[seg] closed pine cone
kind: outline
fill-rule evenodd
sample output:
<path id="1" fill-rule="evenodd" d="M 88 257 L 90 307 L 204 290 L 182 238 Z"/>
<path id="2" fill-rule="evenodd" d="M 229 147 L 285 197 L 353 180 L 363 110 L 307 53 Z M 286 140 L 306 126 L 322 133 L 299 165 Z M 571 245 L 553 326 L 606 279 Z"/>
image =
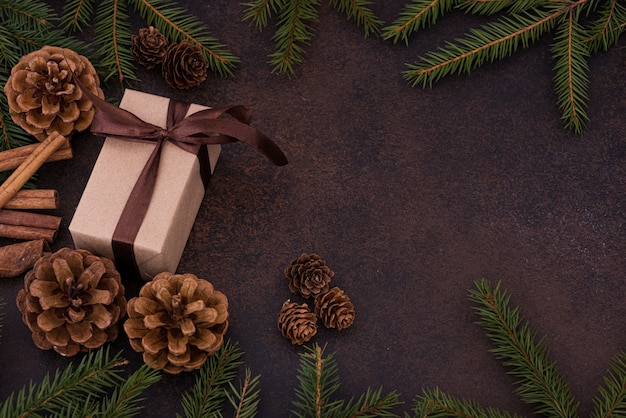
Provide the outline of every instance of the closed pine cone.
<path id="1" fill-rule="evenodd" d="M 188 89 L 202 83 L 207 77 L 207 72 L 208 64 L 202 54 L 199 46 L 183 40 L 182 42 L 170 45 L 164 58 L 162 69 L 162 74 L 167 83 L 172 87 L 179 89 Z"/>
<path id="2" fill-rule="evenodd" d="M 75 250 L 64 248 L 55 253 L 44 255 L 25 276 L 25 286 L 18 294 L 16 301 L 24 322 L 31 330 L 34 343 L 39 348 L 45 350 L 52 349 L 65 356 L 73 356 L 82 351 L 98 348 L 107 342 L 114 340 L 118 334 L 118 321 L 124 316 L 126 309 L 125 289 L 121 282 L 120 276 L 111 260 L 96 256 L 85 250 Z"/>
<path id="3" fill-rule="evenodd" d="M 305 298 L 315 297 L 318 294 L 327 292 L 329 288 L 329 284 L 334 274 L 318 254 L 310 254 L 303 253 L 301 256 L 294 260 L 285 268 L 284 273 L 289 282 L 289 289 L 294 293 L 299 293 Z"/>
<path id="4" fill-rule="evenodd" d="M 205 362 L 207 358 L 218 350 L 224 341 L 224 334 L 228 327 L 228 300 L 223 293 L 215 290 L 211 283 L 192 274 L 174 274 L 164 271 L 142 287 L 138 296 L 129 300 L 127 309 L 129 318 L 124 324 L 124 328 L 130 340 L 131 346 L 138 352 L 143 352 L 143 358 L 145 363 L 156 369 L 161 369 L 170 374 L 175 374 L 200 368 Z"/>
<path id="5" fill-rule="evenodd" d="M 322 321 L 325 326 L 329 328 L 336 328 L 340 330 L 348 327 L 353 323 L 355 316 L 354 306 L 349 297 L 338 287 L 334 287 L 326 293 L 318 295 L 315 300 L 315 313 Z"/>
<path id="6" fill-rule="evenodd" d="M 132 38 L 131 52 L 138 63 L 144 66 L 148 69 L 151 69 L 163 62 L 169 45 L 167 38 L 151 25 L 149 28 L 141 28 L 138 35 L 133 35 Z"/>
<path id="7" fill-rule="evenodd" d="M 295 345 L 300 345 L 310 340 L 317 332 L 317 319 L 314 313 L 310 311 L 309 306 L 305 303 L 300 305 L 287 299 L 283 304 L 278 316 L 278 326 L 283 336 L 287 338 Z"/>
<path id="8" fill-rule="evenodd" d="M 88 59 L 68 49 L 50 46 L 45 47 L 24 56 L 12 69 L 4 89 L 7 98 L 12 119 L 27 132 L 42 141 L 53 132 L 57 132 L 67 137 L 75 131 L 81 131 L 87 128 L 92 122 L 95 110 L 91 102 L 74 83 L 73 77 L 77 77 L 90 91 L 102 98 L 104 94 L 100 87 L 100 81 L 95 69 Z"/>

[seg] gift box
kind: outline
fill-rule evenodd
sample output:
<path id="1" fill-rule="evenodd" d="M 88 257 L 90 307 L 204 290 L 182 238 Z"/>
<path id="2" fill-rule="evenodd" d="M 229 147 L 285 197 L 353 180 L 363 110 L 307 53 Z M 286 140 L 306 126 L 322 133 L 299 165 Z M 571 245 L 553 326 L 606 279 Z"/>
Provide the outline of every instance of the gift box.
<path id="1" fill-rule="evenodd" d="M 144 280 L 149 280 L 157 274 L 164 271 L 175 273 L 204 195 L 205 187 L 201 173 L 199 156 L 168 141 L 163 141 L 154 188 L 149 204 L 132 245 L 137 271 Z M 113 237 L 130 195 L 156 146 L 153 142 L 134 141 L 107 137 L 96 162 L 69 227 L 76 249 L 86 249 L 95 254 L 115 259 Z M 119 107 L 128 111 L 144 121 L 161 128 L 166 128 L 170 99 L 137 91 L 126 89 Z M 211 174 L 220 156 L 221 144 L 204 145 L 208 153 Z M 185 117 L 208 108 L 204 106 L 191 104 Z"/>

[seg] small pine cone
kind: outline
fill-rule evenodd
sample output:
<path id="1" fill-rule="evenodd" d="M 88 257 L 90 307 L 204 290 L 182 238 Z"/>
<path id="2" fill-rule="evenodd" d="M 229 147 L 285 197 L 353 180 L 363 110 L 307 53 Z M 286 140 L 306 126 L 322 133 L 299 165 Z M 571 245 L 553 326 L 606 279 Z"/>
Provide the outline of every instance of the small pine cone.
<path id="1" fill-rule="evenodd" d="M 90 91 L 102 98 L 104 94 L 100 87 L 100 81 L 95 69 L 88 59 L 68 49 L 49 46 L 44 47 L 24 56 L 20 60 L 12 69 L 4 89 L 13 121 L 41 142 L 52 132 L 57 132 L 67 137 L 75 131 L 81 131 L 87 128 L 92 122 L 95 110 L 91 102 L 74 83 L 73 77 L 77 77 Z"/>
<path id="2" fill-rule="evenodd" d="M 52 254 L 47 254 L 40 258 L 26 275 L 24 289 L 20 290 L 16 301 L 24 322 L 31 330 L 34 343 L 39 348 L 45 350 L 53 349 L 64 356 L 73 356 L 82 351 L 98 348 L 107 342 L 114 340 L 118 334 L 118 322 L 126 311 L 125 289 L 121 282 L 120 276 L 111 260 L 103 257 L 98 257 L 85 250 L 75 250 L 64 248 Z"/>
<path id="3" fill-rule="evenodd" d="M 165 36 L 152 26 L 140 29 L 138 35 L 133 35 L 132 38 L 131 52 L 138 63 L 144 66 L 148 69 L 151 69 L 158 65 L 162 64 L 168 48 L 169 42 Z"/>
<path id="4" fill-rule="evenodd" d="M 310 311 L 308 305 L 304 302 L 301 306 L 287 299 L 283 304 L 278 316 L 278 326 L 283 336 L 287 338 L 295 345 L 300 345 L 310 340 L 317 332 L 317 319 L 314 313 Z"/>
<path id="5" fill-rule="evenodd" d="M 335 287 L 323 294 L 319 294 L 315 299 L 315 313 L 322 321 L 325 326 L 329 328 L 336 328 L 340 330 L 347 328 L 353 323 L 355 316 L 354 306 L 349 297 L 339 287 Z"/>
<path id="6" fill-rule="evenodd" d="M 309 255 L 304 252 L 301 256 L 294 260 L 285 268 L 284 273 L 289 282 L 289 288 L 292 293 L 299 293 L 305 298 L 315 297 L 318 294 L 327 292 L 329 288 L 329 284 L 334 274 L 318 254 L 313 254 Z"/>
<path id="7" fill-rule="evenodd" d="M 170 45 L 164 58 L 162 69 L 162 74 L 166 81 L 171 87 L 179 89 L 188 89 L 202 83 L 207 77 L 207 72 L 208 64 L 204 58 L 198 45 L 192 44 L 186 41 Z"/>
<path id="8" fill-rule="evenodd" d="M 228 300 L 224 294 L 216 290 L 211 283 L 192 274 L 173 274 L 166 271 L 155 276 L 153 280 L 143 285 L 138 296 L 129 300 L 127 309 L 129 318 L 124 324 L 124 328 L 130 340 L 130 344 L 135 351 L 143 353 L 144 362 L 156 369 L 161 369 L 170 374 L 175 374 L 200 368 L 208 358 L 218 350 L 224 341 L 224 335 L 228 327 Z"/>

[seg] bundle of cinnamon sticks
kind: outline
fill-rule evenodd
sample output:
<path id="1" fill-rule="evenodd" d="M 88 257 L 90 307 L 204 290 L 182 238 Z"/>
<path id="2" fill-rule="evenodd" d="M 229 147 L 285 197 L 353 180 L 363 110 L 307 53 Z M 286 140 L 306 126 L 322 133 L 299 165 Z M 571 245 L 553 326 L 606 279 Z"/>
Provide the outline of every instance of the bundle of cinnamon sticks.
<path id="1" fill-rule="evenodd" d="M 0 152 L 0 172 L 14 170 L 7 180 L 0 185 L 0 237 L 22 240 L 44 240 L 48 243 L 52 243 L 56 237 L 61 221 L 61 217 L 30 211 L 34 210 L 55 209 L 59 207 L 58 191 L 51 189 L 43 189 L 27 190 L 22 188 L 25 184 L 45 162 L 67 159 L 72 157 L 72 150 L 67 139 L 59 134 L 52 134 L 41 143 L 24 146 L 9 150 Z"/>

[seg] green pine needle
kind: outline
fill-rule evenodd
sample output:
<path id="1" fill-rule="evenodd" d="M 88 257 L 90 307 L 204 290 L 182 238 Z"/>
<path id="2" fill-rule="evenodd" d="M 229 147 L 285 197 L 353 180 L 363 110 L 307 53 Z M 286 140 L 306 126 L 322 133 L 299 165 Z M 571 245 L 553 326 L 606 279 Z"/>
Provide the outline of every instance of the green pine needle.
<path id="1" fill-rule="evenodd" d="M 341 13 L 345 13 L 348 17 L 356 22 L 358 26 L 363 26 L 366 38 L 370 33 L 379 34 L 381 33 L 380 27 L 383 21 L 376 17 L 376 16 L 369 6 L 373 3 L 367 0 L 331 0 L 331 4 Z"/>
<path id="2" fill-rule="evenodd" d="M 259 402 L 260 402 L 260 390 L 259 385 L 260 379 L 260 375 L 252 376 L 250 369 L 246 367 L 244 380 L 238 389 L 229 381 L 228 384 L 230 390 L 225 393 L 230 403 L 235 410 L 234 415 L 237 418 L 251 418 L 256 416 Z"/>
<path id="3" fill-rule="evenodd" d="M 557 102 L 562 112 L 562 119 L 566 128 L 578 134 L 582 133 L 588 120 L 586 112 L 588 81 L 588 74 L 589 70 L 587 60 L 589 53 L 587 46 L 584 42 L 585 32 L 576 18 L 576 9 L 570 9 L 559 23 L 556 32 L 556 38 L 552 50 L 553 57 L 555 64 L 554 69 L 555 73 L 554 80 Z"/>
<path id="4" fill-rule="evenodd" d="M 585 41 L 589 46 L 590 52 L 594 53 L 602 51 L 606 51 L 617 43 L 619 39 L 624 32 L 626 25 L 626 5 L 618 0 L 609 0 L 602 3 L 603 7 L 598 13 L 598 15 L 589 31 L 590 38 Z"/>
<path id="5" fill-rule="evenodd" d="M 432 389 L 424 389 L 422 395 L 415 398 L 412 411 L 415 418 L 446 418 L 450 417 L 475 418 L 511 418 L 517 416 L 491 408 L 484 408 L 474 401 L 461 399 L 443 393 L 437 388 Z"/>
<path id="6" fill-rule="evenodd" d="M 511 55 L 519 46 L 526 47 L 537 40 L 541 35 L 553 27 L 557 18 L 565 12 L 561 9 L 555 10 L 544 10 L 533 13 L 529 12 L 502 18 L 496 22 L 486 24 L 479 29 L 472 29 L 464 38 L 460 38 L 435 52 L 427 53 L 418 64 L 409 64 L 409 70 L 405 71 L 405 78 L 414 86 L 420 84 L 427 87 L 447 75 L 467 73 L 486 62 L 490 62 Z"/>
<path id="7" fill-rule="evenodd" d="M 292 412 L 296 417 L 303 418 L 330 417 L 338 415 L 342 409 L 343 401 L 339 400 L 331 401 L 330 397 L 336 392 L 340 385 L 340 382 L 337 374 L 338 370 L 338 366 L 332 354 L 324 358 L 324 351 L 325 349 L 316 344 L 312 347 L 305 347 L 307 352 L 300 354 L 300 365 L 298 376 L 299 385 L 295 389 L 296 396 L 298 400 L 292 403 L 298 409 Z"/>
<path id="8" fill-rule="evenodd" d="M 98 416 L 105 418 L 129 418 L 138 415 L 143 407 L 140 403 L 143 399 L 141 397 L 144 391 L 150 386 L 160 380 L 161 376 L 160 372 L 145 365 L 143 365 L 135 372 L 120 386 L 116 388 L 109 398 L 104 401 L 99 411 Z"/>
<path id="9" fill-rule="evenodd" d="M 182 401 L 184 416 L 188 418 L 198 418 L 210 416 L 216 416 L 222 409 L 227 398 L 225 388 L 226 385 L 236 377 L 237 369 L 241 363 L 240 359 L 243 354 L 239 349 L 237 344 L 226 341 L 216 353 L 208 358 L 207 362 L 202 366 L 198 373 L 195 383 L 191 389 L 183 394 Z"/>
<path id="10" fill-rule="evenodd" d="M 383 38 L 387 40 L 391 39 L 395 43 L 402 39 L 407 45 L 410 35 L 416 32 L 421 28 L 431 26 L 445 13 L 451 10 L 459 0 L 413 0 L 410 4 L 405 5 L 399 17 L 390 25 L 383 29 Z"/>
<path id="11" fill-rule="evenodd" d="M 89 26 L 91 18 L 94 12 L 95 0 L 67 0 L 64 5 L 62 15 L 60 22 L 63 28 L 68 31 L 82 31 L 84 28 Z"/>
<path id="12" fill-rule="evenodd" d="M 277 12 L 279 5 L 279 0 L 253 0 L 252 2 L 244 3 L 242 4 L 246 9 L 243 19 L 244 21 L 251 20 L 259 30 L 263 30 L 266 27 L 271 16 Z"/>
<path id="13" fill-rule="evenodd" d="M 204 23 L 191 14 L 184 8 L 173 5 L 170 0 L 129 0 L 133 6 L 149 24 L 155 27 L 172 42 L 179 42 L 183 40 L 187 40 L 194 44 L 199 45 L 212 71 L 222 76 L 233 75 L 235 67 L 240 62 L 239 58 L 232 54 L 225 45 L 221 43 L 208 32 Z"/>
<path id="14" fill-rule="evenodd" d="M 564 418 L 576 418 L 578 404 L 575 400 L 569 388 L 557 371 L 554 363 L 548 359 L 548 352 L 543 342 L 535 342 L 535 336 L 529 329 L 528 324 L 522 322 L 518 308 L 509 308 L 510 297 L 504 292 L 500 291 L 500 284 L 494 288 L 485 280 L 476 283 L 476 289 L 470 292 L 470 299 L 478 305 L 475 309 L 480 318 L 479 324 L 488 332 L 488 336 L 496 346 L 492 351 L 503 363 L 517 379 L 517 385 L 516 392 L 525 403 L 535 406 L 535 412 L 547 417 Z"/>
<path id="15" fill-rule="evenodd" d="M 85 394 L 102 395 L 121 381 L 118 368 L 126 363 L 118 354 L 111 357 L 107 348 L 87 353 L 77 366 L 71 363 L 62 371 L 58 369 L 54 375 L 47 374 L 39 384 L 32 383 L 15 394 L 11 394 L 5 401 L 0 404 L 0 416 L 8 418 L 13 417 L 37 417 L 42 413 L 55 414 L 67 414 L 72 405 L 85 402 Z"/>
<path id="16" fill-rule="evenodd" d="M 626 416 L 626 353 L 624 352 L 615 358 L 612 364 L 608 375 L 604 379 L 604 386 L 599 388 L 599 395 L 594 397 L 595 408 L 591 415 L 592 418 L 608 418 L 613 417 Z"/>
<path id="17" fill-rule="evenodd" d="M 376 390 L 369 389 L 356 401 L 350 400 L 345 406 L 341 416 L 346 418 L 363 417 L 363 418 L 370 417 L 393 418 L 399 416 L 393 412 L 391 408 L 403 404 L 399 400 L 399 394 L 394 391 L 383 396 L 382 387 Z"/>
<path id="18" fill-rule="evenodd" d="M 130 50 L 132 36 L 130 26 L 130 19 L 128 14 L 126 0 L 104 0 L 98 7 L 97 15 L 96 34 L 95 41 L 100 47 L 100 64 L 106 69 L 103 77 L 104 81 L 114 78 L 121 82 L 128 80 L 137 80 L 135 73 L 136 65 Z"/>

